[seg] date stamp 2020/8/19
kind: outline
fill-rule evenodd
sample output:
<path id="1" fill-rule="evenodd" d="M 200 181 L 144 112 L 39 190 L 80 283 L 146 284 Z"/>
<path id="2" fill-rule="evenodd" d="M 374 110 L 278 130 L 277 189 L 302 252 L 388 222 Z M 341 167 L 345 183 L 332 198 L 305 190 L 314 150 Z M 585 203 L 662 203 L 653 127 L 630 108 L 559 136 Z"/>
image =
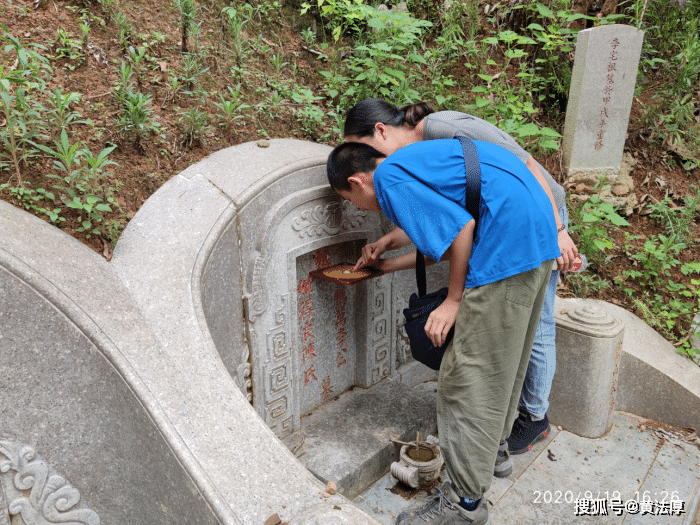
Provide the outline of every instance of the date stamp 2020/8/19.
<path id="1" fill-rule="evenodd" d="M 653 494 L 649 491 L 635 492 L 632 498 L 623 499 L 619 491 L 608 491 L 595 493 L 591 491 L 579 492 L 554 490 L 556 491 L 533 491 L 534 504 L 574 504 L 574 516 L 604 516 L 612 514 L 619 516 L 626 512 L 629 514 L 677 516 L 685 513 L 686 502 L 680 499 L 677 491 L 663 491 Z"/>

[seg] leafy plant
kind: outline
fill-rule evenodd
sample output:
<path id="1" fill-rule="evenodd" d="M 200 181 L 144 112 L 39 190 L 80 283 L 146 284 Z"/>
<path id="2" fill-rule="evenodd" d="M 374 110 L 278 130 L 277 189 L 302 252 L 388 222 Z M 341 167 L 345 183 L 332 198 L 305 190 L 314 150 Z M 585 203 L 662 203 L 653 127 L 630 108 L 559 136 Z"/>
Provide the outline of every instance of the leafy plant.
<path id="1" fill-rule="evenodd" d="M 33 140 L 45 139 L 45 135 L 41 134 L 42 124 L 42 116 L 38 108 L 38 104 L 34 103 L 27 97 L 27 93 L 23 87 L 18 87 L 14 94 L 4 89 L 5 84 L 0 81 L 0 113 L 5 121 L 5 126 L 0 129 L 0 144 L 2 148 L 0 152 L 0 157 L 10 160 L 15 170 L 18 186 L 22 186 L 22 180 L 20 164 L 25 165 L 30 158 L 37 156 L 36 146 Z"/>
<path id="2" fill-rule="evenodd" d="M 7 191 L 11 196 L 15 198 L 24 209 L 33 212 L 38 215 L 46 215 L 53 224 L 59 225 L 67 220 L 61 214 L 62 211 L 60 207 L 53 207 L 56 199 L 54 194 L 42 188 L 32 189 L 27 181 L 19 185 L 14 186 L 9 183 L 0 184 L 0 192 Z"/>
<path id="3" fill-rule="evenodd" d="M 184 53 L 188 53 L 188 38 L 191 31 L 196 9 L 195 0 L 176 0 L 176 4 L 180 17 L 181 45 L 181 51 Z"/>
<path id="4" fill-rule="evenodd" d="M 601 278 L 596 274 L 592 272 L 583 272 L 581 273 L 570 273 L 564 274 L 567 282 L 571 287 L 574 294 L 579 297 L 594 297 L 603 290 L 610 286 L 610 283 L 606 280 Z"/>
<path id="5" fill-rule="evenodd" d="M 86 154 L 80 141 L 71 144 L 69 140 L 67 132 L 64 128 L 61 133 L 60 140 L 53 140 L 55 149 L 41 144 L 35 144 L 36 147 L 53 158 L 53 167 L 66 174 L 62 176 L 47 173 L 47 177 L 57 179 L 66 183 L 68 188 L 75 190 L 77 181 L 80 173 L 80 159 Z"/>
<path id="6" fill-rule="evenodd" d="M 426 29 L 432 27 L 432 22 L 414 19 L 409 13 L 398 13 L 383 11 L 367 6 L 361 6 L 360 12 L 372 30 L 366 34 L 367 43 L 357 45 L 347 68 L 350 75 L 349 85 L 341 95 L 341 107 L 349 106 L 351 101 L 376 96 L 403 102 L 418 100 L 421 94 L 413 87 L 422 74 L 420 68 L 427 64 L 420 51 L 421 40 Z"/>
<path id="7" fill-rule="evenodd" d="M 81 94 L 77 92 L 71 92 L 64 95 L 59 87 L 50 93 L 45 107 L 47 120 L 52 128 L 57 131 L 63 130 L 73 124 L 87 124 L 80 113 L 71 109 L 71 105 L 80 102 Z"/>
<path id="8" fill-rule="evenodd" d="M 243 31 L 244 26 L 249 22 L 251 14 L 249 11 L 247 17 L 242 8 L 236 8 L 229 6 L 222 9 L 222 17 L 224 14 L 227 18 L 227 23 L 226 27 L 232 38 L 232 48 L 238 68 L 242 68 L 244 60 L 250 53 L 250 45 Z M 239 81 L 240 79 L 240 69 L 239 71 Z"/>
<path id="9" fill-rule="evenodd" d="M 227 87 L 231 98 L 227 99 L 223 95 L 219 94 L 220 99 L 220 103 L 213 102 L 218 109 L 217 118 L 218 116 L 218 125 L 228 132 L 232 130 L 236 121 L 245 118 L 239 113 L 243 110 L 249 108 L 248 104 L 243 104 L 241 100 L 240 93 L 241 86 L 239 83 L 234 91 L 230 86 Z"/>
<path id="10" fill-rule="evenodd" d="M 181 139 L 182 144 L 190 148 L 195 143 L 206 142 L 205 137 L 212 130 L 208 123 L 208 116 L 206 112 L 201 111 L 196 108 L 192 108 L 180 113 L 181 116 L 179 121 L 182 126 Z"/>
<path id="11" fill-rule="evenodd" d="M 606 185 L 604 176 L 596 184 L 599 193 L 595 195 L 591 195 L 589 200 L 578 207 L 570 207 L 571 213 L 571 225 L 568 232 L 575 234 L 578 239 L 577 245 L 580 252 L 586 254 L 592 267 L 597 267 L 604 259 L 607 253 L 614 248 L 612 231 L 617 228 L 629 225 L 628 221 L 617 213 L 613 204 L 602 201 L 600 193 Z"/>
<path id="12" fill-rule="evenodd" d="M 138 84 L 141 85 L 142 81 L 142 77 L 146 61 L 147 47 L 143 46 L 139 48 L 134 48 L 133 46 L 129 46 L 128 51 L 128 56 L 133 72 L 136 76 Z"/>
<path id="13" fill-rule="evenodd" d="M 143 149 L 145 142 L 152 133 L 157 132 L 160 128 L 159 124 L 153 115 L 153 111 L 150 105 L 152 98 L 151 94 L 145 96 L 142 92 L 128 90 L 125 95 L 123 101 L 123 111 L 117 122 L 118 127 L 122 136 L 133 142 L 139 149 Z"/>
<path id="14" fill-rule="evenodd" d="M 333 40 L 338 42 L 343 34 L 349 31 L 359 32 L 365 19 L 364 8 L 362 0 L 316 0 L 315 6 L 306 2 L 302 4 L 301 14 L 303 15 L 313 7 L 318 10 L 322 24 L 322 29 L 325 34 L 327 29 L 330 30 Z"/>
<path id="15" fill-rule="evenodd" d="M 62 28 L 57 28 L 57 37 L 52 46 L 54 50 L 56 59 L 66 58 L 68 62 L 64 67 L 72 71 L 83 63 L 84 59 L 83 47 L 80 41 L 72 38 L 68 34 L 66 30 Z M 70 64 L 74 61 L 78 61 L 78 64 Z"/>
<path id="16" fill-rule="evenodd" d="M 118 10 L 113 10 L 111 17 L 119 30 L 119 41 L 120 45 L 125 52 L 127 52 L 128 48 L 132 41 L 134 31 L 131 22 L 123 12 Z"/>
<path id="17" fill-rule="evenodd" d="M 112 236 L 106 234 L 102 225 L 105 221 L 103 213 L 112 213 L 112 206 L 119 206 L 111 196 L 106 204 L 102 198 L 91 194 L 85 195 L 77 195 L 72 190 L 68 190 L 70 199 L 65 202 L 66 207 L 76 210 L 79 214 L 78 222 L 81 225 L 75 230 L 84 234 L 88 239 L 93 235 L 105 236 L 109 238 Z"/>
<path id="18" fill-rule="evenodd" d="M 668 236 L 674 238 L 679 242 L 694 242 L 691 232 L 692 228 L 695 224 L 695 220 L 700 206 L 700 187 L 690 187 L 692 194 L 684 199 L 684 206 L 679 207 L 677 206 L 672 207 L 672 201 L 668 197 L 660 201 L 656 201 L 650 204 L 651 216 L 660 222 Z"/>
<path id="19" fill-rule="evenodd" d="M 185 93 L 190 95 L 194 94 L 194 88 L 198 78 L 206 73 L 209 69 L 209 67 L 202 69 L 202 67 L 199 56 L 194 54 L 183 54 L 183 63 L 181 77 L 180 77 L 186 89 Z"/>

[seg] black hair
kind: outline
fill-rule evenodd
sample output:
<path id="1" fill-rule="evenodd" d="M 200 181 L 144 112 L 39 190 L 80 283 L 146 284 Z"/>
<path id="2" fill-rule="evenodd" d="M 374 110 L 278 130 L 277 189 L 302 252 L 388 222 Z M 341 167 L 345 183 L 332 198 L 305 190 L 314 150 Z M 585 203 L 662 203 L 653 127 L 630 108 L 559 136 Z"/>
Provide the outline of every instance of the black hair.
<path id="1" fill-rule="evenodd" d="M 386 157 L 385 155 L 374 148 L 368 145 L 361 143 L 344 143 L 333 150 L 329 156 L 327 162 L 327 175 L 330 186 L 335 190 L 350 191 L 351 187 L 348 178 L 358 173 L 368 173 L 373 172 L 377 165 L 377 159 Z"/>
<path id="2" fill-rule="evenodd" d="M 406 124 L 412 128 L 419 122 L 428 115 L 436 111 L 428 102 L 419 102 L 403 106 L 399 108 L 381 99 L 371 98 L 360 101 L 350 109 L 346 118 L 344 126 L 344 136 L 368 137 L 374 134 L 376 124 L 380 122 L 392 127 L 400 127 Z"/>

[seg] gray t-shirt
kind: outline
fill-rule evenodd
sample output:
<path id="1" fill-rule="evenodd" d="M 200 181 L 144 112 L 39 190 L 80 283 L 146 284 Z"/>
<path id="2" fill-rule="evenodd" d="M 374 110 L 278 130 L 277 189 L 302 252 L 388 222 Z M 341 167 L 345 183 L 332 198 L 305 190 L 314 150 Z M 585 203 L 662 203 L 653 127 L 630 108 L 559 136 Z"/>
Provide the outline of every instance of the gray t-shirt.
<path id="1" fill-rule="evenodd" d="M 488 142 L 500 146 L 513 153 L 524 163 L 529 159 L 530 155 L 509 135 L 495 126 L 484 120 L 464 113 L 453 111 L 440 111 L 429 115 L 424 119 L 423 136 L 425 140 L 452 138 L 463 136 L 473 140 Z M 535 160 L 536 164 L 542 173 L 551 190 L 558 211 L 565 207 L 565 189 L 557 183 L 544 167 Z"/>

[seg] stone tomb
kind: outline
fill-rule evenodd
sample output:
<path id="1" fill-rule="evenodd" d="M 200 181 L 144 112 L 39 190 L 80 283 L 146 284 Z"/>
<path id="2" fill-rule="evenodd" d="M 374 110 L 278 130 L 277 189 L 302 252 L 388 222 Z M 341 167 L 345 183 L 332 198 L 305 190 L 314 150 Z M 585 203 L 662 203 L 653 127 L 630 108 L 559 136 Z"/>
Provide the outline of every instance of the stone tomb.
<path id="1" fill-rule="evenodd" d="M 579 31 L 566 116 L 562 148 L 564 165 L 570 181 L 579 181 L 594 184 L 600 176 L 605 175 L 611 180 L 615 180 L 620 169 L 635 85 L 644 32 L 631 26 L 614 24 Z"/>
<path id="2" fill-rule="evenodd" d="M 55 510 L 75 523 L 138 523 L 260 525 L 275 513 L 291 525 L 325 524 L 378 525 L 376 521 L 341 495 L 321 498 L 326 480 L 333 479 L 350 498 L 386 472 L 394 452 L 388 440 L 427 435 L 435 420 L 433 371 L 412 361 L 400 331 L 401 311 L 416 286 L 412 272 L 398 272 L 344 289 L 306 280 L 310 269 L 358 256 L 361 245 L 389 230 L 378 214 L 360 212 L 329 191 L 324 177 L 328 146 L 291 140 L 274 140 L 264 144 L 250 143 L 223 150 L 173 177 L 147 200 L 122 234 L 110 263 L 50 224 L 0 201 L 0 523 L 42 524 L 55 521 Z M 608 304 L 626 325 L 614 407 L 682 427 L 693 426 L 700 413 L 699 369 L 629 312 Z M 447 264 L 429 268 L 428 288 L 432 290 L 445 284 Z"/>
<path id="3" fill-rule="evenodd" d="M 264 222 L 265 229 L 259 244 L 260 251 L 248 267 L 251 292 L 247 297 L 247 331 L 250 339 L 252 384 L 255 392 L 252 396 L 253 405 L 280 439 L 300 429 L 300 417 L 355 385 L 369 387 L 392 374 L 392 338 L 395 334 L 390 306 L 391 276 L 384 276 L 347 287 L 313 279 L 308 272 L 342 262 L 356 262 L 364 244 L 382 234 L 379 217 L 357 209 L 354 205 L 341 199 L 327 188 L 315 188 L 295 192 L 271 208 Z"/>

